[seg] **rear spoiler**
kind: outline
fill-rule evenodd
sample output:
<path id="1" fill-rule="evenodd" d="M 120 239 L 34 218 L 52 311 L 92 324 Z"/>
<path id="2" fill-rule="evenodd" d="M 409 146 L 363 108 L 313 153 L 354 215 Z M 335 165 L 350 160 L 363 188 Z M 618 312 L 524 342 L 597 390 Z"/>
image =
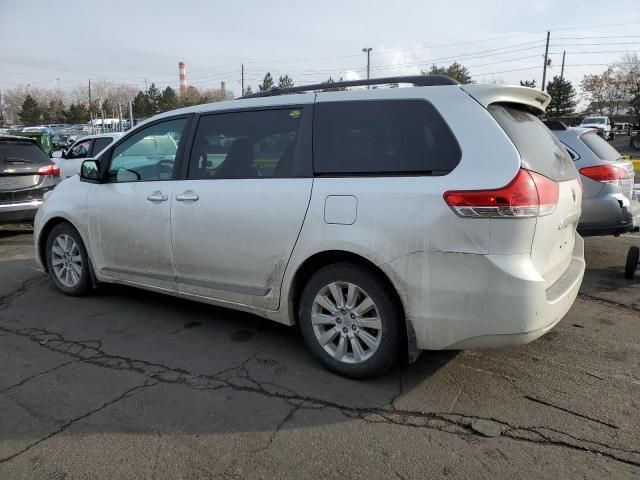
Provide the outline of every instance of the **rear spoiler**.
<path id="1" fill-rule="evenodd" d="M 544 113 L 546 108 L 550 102 L 551 98 L 548 94 L 539 90 L 527 87 L 511 85 L 482 85 L 466 84 L 459 87 L 486 108 L 491 104 L 496 103 L 515 103 L 525 105 L 539 114 Z"/>

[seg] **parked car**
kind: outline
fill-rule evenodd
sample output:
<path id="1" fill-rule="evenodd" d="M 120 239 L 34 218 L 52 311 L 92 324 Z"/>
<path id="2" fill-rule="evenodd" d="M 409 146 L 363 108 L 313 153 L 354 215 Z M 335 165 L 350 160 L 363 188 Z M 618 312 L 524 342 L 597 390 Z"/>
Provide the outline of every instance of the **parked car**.
<path id="1" fill-rule="evenodd" d="M 616 235 L 636 230 L 640 227 L 640 205 L 634 189 L 634 168 L 632 163 L 623 159 L 620 153 L 596 133 L 592 128 L 567 127 L 559 121 L 546 123 L 567 149 L 581 175 L 583 191 L 582 215 L 577 229 L 581 236 L 606 235 Z"/>
<path id="2" fill-rule="evenodd" d="M 587 117 L 582 120 L 580 127 L 587 128 L 594 128 L 600 136 L 606 140 L 613 140 L 615 137 L 615 133 L 613 129 L 610 121 L 608 117 L 604 116 L 595 116 L 593 117 Z"/>
<path id="3" fill-rule="evenodd" d="M 77 140 L 67 149 L 60 152 L 56 152 L 53 159 L 60 168 L 61 174 L 61 178 L 65 179 L 77 174 L 79 172 L 82 161 L 87 158 L 96 156 L 104 149 L 116 140 L 122 136 L 122 133 L 114 132 L 112 133 L 91 135 L 83 137 Z"/>
<path id="4" fill-rule="evenodd" d="M 189 107 L 161 114 L 135 127 L 95 158 L 83 161 L 81 174 L 63 182 L 49 197 L 37 215 L 34 238 L 38 260 L 60 291 L 71 296 L 89 294 L 95 281 L 120 283 L 252 313 L 289 325 L 298 323 L 308 349 L 327 369 L 352 378 L 370 377 L 386 371 L 406 348 L 412 360 L 423 349 L 461 349 L 512 346 L 531 342 L 554 327 L 573 304 L 584 274 L 583 241 L 576 231 L 582 199 L 578 174 L 564 147 L 537 117 L 551 101 L 546 93 L 524 87 L 491 85 L 461 85 L 446 76 L 421 76 L 335 83 L 335 88 L 394 82 L 413 83 L 415 87 L 312 93 L 323 85 L 268 91 L 239 100 Z"/>
<path id="5" fill-rule="evenodd" d="M 62 150 L 67 148 L 68 146 L 67 142 L 70 136 L 70 134 L 66 133 L 57 133 L 55 134 L 54 134 L 52 142 L 53 142 L 53 149 L 56 150 Z"/>
<path id="6" fill-rule="evenodd" d="M 59 181 L 59 168 L 45 154 L 34 139 L 18 136 L 0 135 L 0 224 L 15 223 L 32 223 L 36 211 L 43 201 L 44 194 L 52 190 Z"/>

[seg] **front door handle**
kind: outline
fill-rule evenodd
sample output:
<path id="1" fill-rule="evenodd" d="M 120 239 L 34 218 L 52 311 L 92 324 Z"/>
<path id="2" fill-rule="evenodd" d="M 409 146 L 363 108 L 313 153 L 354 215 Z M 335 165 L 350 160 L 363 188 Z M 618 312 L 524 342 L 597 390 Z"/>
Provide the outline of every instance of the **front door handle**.
<path id="1" fill-rule="evenodd" d="M 161 202 L 166 201 L 168 200 L 168 196 L 159 191 L 154 191 L 151 195 L 147 196 L 147 200 L 151 201 L 152 202 Z"/>
<path id="2" fill-rule="evenodd" d="M 176 195 L 175 199 L 178 201 L 196 201 L 200 198 L 199 197 L 196 193 L 191 190 L 186 191 L 182 193 L 184 194 Z"/>

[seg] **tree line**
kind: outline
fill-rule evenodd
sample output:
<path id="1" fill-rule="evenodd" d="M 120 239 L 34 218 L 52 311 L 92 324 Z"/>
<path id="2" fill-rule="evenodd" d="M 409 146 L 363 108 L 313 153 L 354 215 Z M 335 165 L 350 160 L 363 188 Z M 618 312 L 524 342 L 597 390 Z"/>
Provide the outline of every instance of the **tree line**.
<path id="1" fill-rule="evenodd" d="M 153 83 L 144 91 L 103 81 L 95 84 L 91 103 L 86 88 L 77 88 L 67 95 L 62 95 L 59 90 L 31 89 L 22 87 L 4 92 L 4 117 L 0 116 L 0 126 L 8 121 L 32 125 L 46 123 L 86 123 L 91 115 L 98 118 L 103 110 L 106 116 L 118 116 L 118 104 L 124 109 L 123 113 L 126 117 L 126 105 L 132 100 L 134 117 L 143 118 L 181 107 L 232 99 L 233 92 L 214 88 L 201 90 L 194 86 L 189 86 L 183 94 L 168 86 L 162 91 Z M 552 97 L 547 113 L 553 116 L 564 116 L 573 114 L 580 98 L 588 102 L 588 113 L 610 114 L 629 113 L 640 115 L 640 61 L 637 53 L 627 53 L 620 61 L 613 64 L 600 74 L 585 75 L 580 84 L 582 92 L 580 97 L 573 84 L 565 78 L 555 76 L 546 84 L 546 90 Z M 432 65 L 429 70 L 420 72 L 424 75 L 447 75 L 462 84 L 475 83 L 468 68 L 457 62 L 447 66 Z M 278 77 L 277 81 L 268 71 L 256 90 L 262 93 L 275 87 L 286 88 L 294 86 L 294 79 L 287 74 Z M 331 87 L 335 81 L 330 76 L 324 83 L 328 85 L 322 91 L 344 90 L 344 87 Z M 536 88 L 536 80 L 523 80 L 520 85 Z M 249 84 L 241 94 L 246 95 L 255 93 Z"/>

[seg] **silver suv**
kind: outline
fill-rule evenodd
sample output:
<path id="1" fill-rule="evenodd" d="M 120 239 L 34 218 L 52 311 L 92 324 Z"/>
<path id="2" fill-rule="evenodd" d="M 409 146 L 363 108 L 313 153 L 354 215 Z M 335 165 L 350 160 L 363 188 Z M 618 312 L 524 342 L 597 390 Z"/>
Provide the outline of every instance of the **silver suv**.
<path id="1" fill-rule="evenodd" d="M 636 230 L 640 225 L 640 205 L 634 189 L 634 169 L 632 163 L 622 158 L 621 154 L 591 128 L 569 127 L 558 121 L 544 122 L 565 146 L 580 173 L 583 186 L 583 212 L 577 229 L 582 236 L 603 235 L 615 235 Z"/>
<path id="2" fill-rule="evenodd" d="M 274 90 L 238 100 L 190 107 L 159 115 L 136 127 L 95 159 L 84 161 L 80 175 L 64 181 L 49 197 L 36 217 L 35 236 L 37 258 L 59 290 L 70 295 L 86 295 L 96 282 L 120 283 L 252 313 L 288 325 L 298 324 L 309 350 L 326 367 L 347 377 L 364 378 L 386 371 L 406 349 L 412 359 L 422 349 L 459 349 L 512 346 L 530 342 L 553 328 L 567 312 L 577 295 L 585 267 L 582 240 L 576 233 L 582 196 L 576 169 L 564 148 L 538 118 L 551 98 L 545 93 L 524 87 L 461 85 L 447 77 L 423 76 L 331 84 L 332 89 L 390 82 L 412 83 L 416 87 L 323 92 L 324 85 Z"/>

